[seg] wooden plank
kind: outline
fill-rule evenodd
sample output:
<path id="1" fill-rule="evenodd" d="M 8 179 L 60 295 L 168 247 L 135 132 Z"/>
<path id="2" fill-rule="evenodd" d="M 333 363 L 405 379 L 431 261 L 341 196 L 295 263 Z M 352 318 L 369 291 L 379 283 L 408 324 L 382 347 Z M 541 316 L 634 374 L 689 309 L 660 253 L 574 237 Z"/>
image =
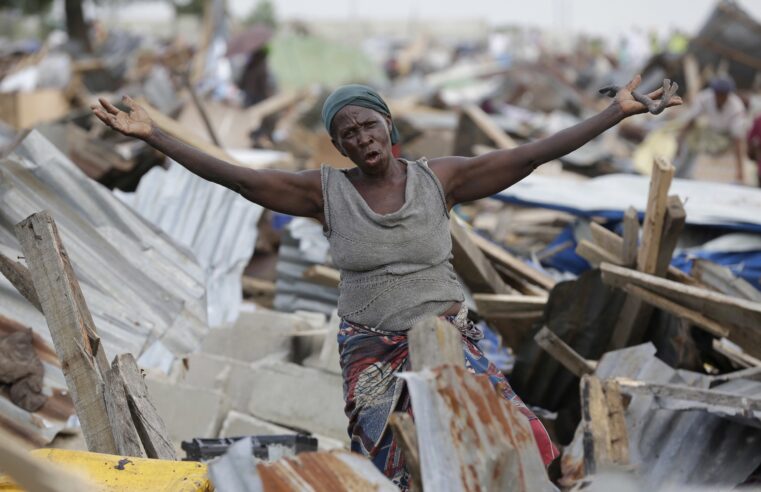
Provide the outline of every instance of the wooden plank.
<path id="1" fill-rule="evenodd" d="M 274 296 L 276 290 L 275 283 L 267 280 L 243 275 L 241 281 L 243 293 L 253 297 L 257 297 Z"/>
<path id="2" fill-rule="evenodd" d="M 33 305 L 38 311 L 42 312 L 42 308 L 36 290 L 35 290 L 31 274 L 26 266 L 0 253 L 0 274 L 4 275 L 19 293 Z"/>
<path id="3" fill-rule="evenodd" d="M 390 415 L 389 424 L 400 447 L 401 447 L 406 466 L 410 474 L 411 481 L 410 488 L 410 492 L 423 492 L 422 477 L 419 452 L 416 429 L 412 416 L 406 413 L 400 412 L 395 412 Z"/>
<path id="4" fill-rule="evenodd" d="M 526 279 L 518 275 L 514 272 L 506 268 L 501 264 L 492 262 L 493 266 L 507 284 L 522 294 L 530 296 L 548 296 L 548 291 L 530 282 Z"/>
<path id="5" fill-rule="evenodd" d="M 660 247 L 656 260 L 656 265 L 653 273 L 658 276 L 665 276 L 668 270 L 679 238 L 686 222 L 686 214 L 681 200 L 678 196 L 672 195 L 667 198 L 667 206 L 665 215 Z"/>
<path id="6" fill-rule="evenodd" d="M 748 411 L 761 412 L 761 398 L 745 395 L 739 395 L 711 389 L 696 388 L 684 385 L 666 384 L 658 384 L 624 378 L 615 378 L 622 391 L 631 394 L 638 394 L 658 397 L 661 408 L 678 409 L 698 409 L 713 410 L 719 407 L 738 409 L 740 414 Z M 675 402 L 670 402 L 667 400 L 679 400 L 683 403 Z M 685 406 L 683 402 L 689 402 L 690 406 Z"/>
<path id="7" fill-rule="evenodd" d="M 452 364 L 460 367 L 464 366 L 464 357 L 463 346 L 460 332 L 451 324 L 437 317 L 430 317 L 417 322 L 409 332 L 408 339 L 411 368 L 415 371 L 420 371 L 426 368 L 432 368 L 446 364 Z"/>
<path id="8" fill-rule="evenodd" d="M 116 371 L 110 367 L 105 376 L 105 396 L 108 414 L 112 429 L 114 429 L 114 438 L 117 451 L 117 454 L 125 456 L 146 457 L 142 447 L 140 438 L 135 427 L 130 411 L 125 391 L 123 382 Z"/>
<path id="9" fill-rule="evenodd" d="M 112 364 L 112 368 L 123 382 L 126 396 L 132 418 L 148 458 L 176 460 L 176 454 L 165 425 L 154 406 L 150 400 L 146 384 L 134 358 L 131 354 L 121 354 L 115 358 Z M 189 405 L 193 402 L 184 402 Z"/>
<path id="10" fill-rule="evenodd" d="M 486 257 L 473 240 L 473 235 L 469 234 L 464 225 L 460 224 L 456 216 L 452 215 L 450 222 L 450 228 L 453 246 L 452 250 L 453 254 L 452 265 L 468 287 L 474 293 L 506 294 L 514 292 L 502 279 Z"/>
<path id="11" fill-rule="evenodd" d="M 624 215 L 623 224 L 622 252 L 621 257 L 623 266 L 634 267 L 636 264 L 638 253 L 639 221 L 637 212 L 634 207 L 629 207 Z"/>
<path id="12" fill-rule="evenodd" d="M 602 386 L 608 409 L 608 430 L 609 456 L 612 463 L 619 465 L 625 465 L 629 463 L 629 444 L 623 400 L 618 383 L 614 381 L 607 380 L 602 382 Z"/>
<path id="13" fill-rule="evenodd" d="M 506 134 L 494 121 L 491 117 L 476 105 L 468 104 L 461 108 L 459 115 L 452 152 L 452 155 L 469 157 L 473 155 L 474 147 L 480 145 L 486 145 L 503 149 L 510 149 L 517 146 L 513 139 Z"/>
<path id="14" fill-rule="evenodd" d="M 711 379 L 710 387 L 712 387 L 723 384 L 723 383 L 739 379 L 747 379 L 761 382 L 761 367 L 752 367 L 745 369 L 736 371 L 725 374 L 714 376 Z"/>
<path id="15" fill-rule="evenodd" d="M 475 245 L 493 262 L 498 264 L 531 282 L 548 291 L 552 289 L 556 283 L 554 279 L 548 275 L 528 265 L 501 247 L 471 231 L 467 231 L 470 238 Z"/>
<path id="16" fill-rule="evenodd" d="M 621 258 L 586 239 L 582 239 L 578 244 L 575 251 L 577 254 L 586 260 L 594 267 L 598 267 L 601 263 L 605 262 L 619 265 L 622 264 Z"/>
<path id="17" fill-rule="evenodd" d="M 503 294 L 474 294 L 473 297 L 480 315 L 488 318 L 493 317 L 511 317 L 515 318 L 526 317 L 530 317 L 541 316 L 547 301 L 547 296 L 531 296 Z"/>
<path id="18" fill-rule="evenodd" d="M 599 224 L 595 222 L 590 222 L 590 229 L 593 241 L 596 245 L 607 253 L 611 257 L 617 259 L 619 264 L 622 262 L 623 238 Z"/>
<path id="19" fill-rule="evenodd" d="M 314 265 L 304 270 L 303 274 L 303 278 L 315 283 L 333 288 L 338 288 L 340 281 L 340 271 L 333 268 L 322 265 Z"/>
<path id="20" fill-rule="evenodd" d="M 626 292 L 641 300 L 673 315 L 684 319 L 715 336 L 722 337 L 729 336 L 730 330 L 724 326 L 697 312 L 667 299 L 643 288 L 635 285 L 630 284 L 623 287 Z"/>
<path id="21" fill-rule="evenodd" d="M 655 158 L 648 196 L 648 203 L 643 224 L 642 244 L 640 248 L 637 263 L 638 270 L 650 274 L 655 273 L 664 230 L 663 225 L 665 221 L 668 198 L 667 194 L 675 171 L 673 166 L 661 158 Z"/>
<path id="22" fill-rule="evenodd" d="M 715 339 L 712 342 L 712 346 L 714 350 L 723 355 L 735 363 L 742 367 L 748 368 L 757 367 L 761 368 L 761 360 L 758 359 L 747 354 L 726 338 L 723 338 L 719 340 Z"/>
<path id="23" fill-rule="evenodd" d="M 590 375 L 584 375 L 581 380 L 581 397 L 583 440 L 585 475 L 593 475 L 600 469 L 608 465 L 625 465 L 629 463 L 628 444 L 628 436 L 625 420 L 622 398 L 617 384 L 602 383 L 597 377 Z"/>
<path id="24" fill-rule="evenodd" d="M 171 136 L 188 145 L 195 147 L 209 155 L 216 158 L 227 162 L 245 167 L 245 164 L 238 161 L 221 148 L 204 140 L 179 122 L 165 115 L 155 108 L 150 105 L 147 100 L 142 98 L 137 101 L 140 106 L 144 108 L 148 115 L 153 121 L 157 128 Z"/>
<path id="25" fill-rule="evenodd" d="M 4 429 L 0 428 L 0 470 L 7 475 L 24 490 L 38 492 L 61 492 L 80 491 L 85 492 L 97 490 L 95 486 L 76 474 L 70 473 L 64 468 L 30 455 L 24 443 Z M 9 490 L 21 490 L 14 487 Z"/>
<path id="26" fill-rule="evenodd" d="M 545 325 L 534 337 L 535 342 L 572 373 L 578 377 L 593 373 L 595 366 L 580 355 L 547 327 Z"/>
<path id="27" fill-rule="evenodd" d="M 657 157 L 654 161 L 648 196 L 648 203 L 643 224 L 642 243 L 639 249 L 637 261 L 637 269 L 650 274 L 656 273 L 658 262 L 664 255 L 661 249 L 665 226 L 669 199 L 667 194 L 674 172 L 674 167 L 663 159 Z M 621 314 L 614 325 L 609 348 L 618 349 L 633 344 L 639 343 L 648 325 L 653 311 L 652 307 L 635 298 L 627 297 L 622 308 Z"/>
<path id="28" fill-rule="evenodd" d="M 694 286 L 686 285 L 610 264 L 601 264 L 602 282 L 614 287 L 624 288 L 629 284 L 636 285 L 684 306 L 728 327 L 730 331 L 728 338 L 755 357 L 761 358 L 761 304 L 743 299 L 735 298 Z"/>
<path id="29" fill-rule="evenodd" d="M 80 423 L 89 451 L 111 454 L 116 453 L 116 447 L 109 420 L 104 397 L 104 375 L 109 367 L 91 316 L 52 217 L 45 211 L 33 215 L 16 225 L 16 234 L 23 250 L 51 335 Z"/>

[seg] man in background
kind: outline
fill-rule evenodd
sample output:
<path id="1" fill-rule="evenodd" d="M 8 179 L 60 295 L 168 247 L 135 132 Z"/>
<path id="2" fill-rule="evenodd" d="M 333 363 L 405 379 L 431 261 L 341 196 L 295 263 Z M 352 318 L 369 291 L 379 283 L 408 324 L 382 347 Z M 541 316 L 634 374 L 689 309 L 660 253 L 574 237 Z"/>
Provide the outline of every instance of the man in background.
<path id="1" fill-rule="evenodd" d="M 735 159 L 735 181 L 741 184 L 744 182 L 743 164 L 744 154 L 743 149 L 747 116 L 744 104 L 735 91 L 734 81 L 728 77 L 717 77 L 710 82 L 709 87 L 698 94 L 686 116 L 686 123 L 679 136 L 679 152 L 676 159 L 676 177 L 690 178 L 692 174 L 695 161 L 699 154 L 706 153 L 716 155 L 721 154 L 731 149 Z"/>

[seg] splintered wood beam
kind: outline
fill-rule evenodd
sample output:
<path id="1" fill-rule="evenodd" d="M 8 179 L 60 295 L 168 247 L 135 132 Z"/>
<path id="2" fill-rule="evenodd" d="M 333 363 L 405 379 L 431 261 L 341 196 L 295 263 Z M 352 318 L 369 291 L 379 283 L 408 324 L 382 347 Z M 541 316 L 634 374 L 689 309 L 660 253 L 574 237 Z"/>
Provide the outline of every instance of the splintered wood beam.
<path id="1" fill-rule="evenodd" d="M 0 274 L 4 275 L 17 291 L 35 307 L 38 311 L 42 312 L 42 307 L 40 303 L 39 298 L 33 284 L 32 276 L 27 267 L 19 262 L 14 261 L 0 252 Z"/>
<path id="2" fill-rule="evenodd" d="M 541 317 L 547 302 L 547 296 L 535 296 L 492 294 L 474 294 L 473 297 L 479 314 L 487 318 L 530 318 Z"/>
<path id="3" fill-rule="evenodd" d="M 53 219 L 48 212 L 40 212 L 32 215 L 16 225 L 16 234 L 23 250 L 40 303 L 77 413 L 85 440 L 90 451 L 115 455 L 117 451 L 106 407 L 104 382 L 108 364 L 91 315 L 87 307 L 79 285 Z"/>
<path id="4" fill-rule="evenodd" d="M 533 337 L 537 344 L 541 347 L 569 371 L 578 377 L 581 377 L 586 374 L 590 374 L 594 372 L 595 366 L 580 355 L 547 327 L 545 326 Z"/>
<path id="5" fill-rule="evenodd" d="M 581 380 L 581 397 L 583 440 L 585 475 L 591 475 L 607 465 L 625 465 L 629 463 L 628 436 L 625 419 L 623 402 L 618 384 L 614 381 L 602 381 L 593 375 L 584 375 Z"/>
<path id="6" fill-rule="evenodd" d="M 314 265 L 305 269 L 302 275 L 306 279 L 310 281 L 327 287 L 338 288 L 340 281 L 340 272 L 333 268 L 322 265 Z"/>
<path id="7" fill-rule="evenodd" d="M 111 367 L 106 374 L 106 378 L 105 396 L 109 420 L 113 429 L 119 429 L 119 432 L 114 432 L 114 437 L 117 450 L 117 454 L 125 456 L 142 457 L 147 457 L 142 447 L 140 438 L 133 422 L 125 391 L 123 382 L 116 371 Z"/>
<path id="8" fill-rule="evenodd" d="M 134 358 L 131 354 L 121 354 L 114 359 L 112 366 L 117 378 L 123 382 L 124 389 L 130 412 L 135 426 L 148 458 L 171 460 L 177 460 L 176 454 L 165 425 L 149 397 L 147 386 Z"/>
<path id="9" fill-rule="evenodd" d="M 412 370 L 420 371 L 426 368 L 432 368 L 446 364 L 451 364 L 462 367 L 464 366 L 464 354 L 461 333 L 453 325 L 437 317 L 430 317 L 417 322 L 408 334 L 409 354 Z"/>
<path id="10" fill-rule="evenodd" d="M 695 286 L 686 285 L 651 275 L 610 264 L 605 263 L 600 266 L 603 283 L 613 287 L 624 288 L 628 285 L 633 284 L 699 313 L 708 318 L 729 328 L 730 332 L 728 338 L 752 356 L 761 358 L 761 303 L 728 296 Z"/>
<path id="11" fill-rule="evenodd" d="M 556 282 L 552 277 L 526 264 L 521 260 L 510 253 L 500 246 L 477 234 L 471 231 L 467 231 L 470 238 L 475 245 L 493 262 L 502 266 L 506 269 L 542 288 L 548 291 L 554 287 Z"/>
<path id="12" fill-rule="evenodd" d="M 461 277 L 470 290 L 475 293 L 509 294 L 515 291 L 507 285 L 474 241 L 475 234 L 471 235 L 464 225 L 460 224 L 457 218 L 452 214 L 450 222 L 450 229 L 453 247 L 452 252 L 453 256 L 452 263 L 455 270 Z"/>
<path id="13" fill-rule="evenodd" d="M 402 450 L 403 456 L 412 481 L 410 492 L 423 492 L 421 468 L 420 467 L 420 458 L 416 431 L 414 422 L 412 416 L 406 413 L 400 412 L 395 412 L 390 415 L 389 423 L 398 443 Z"/>
<path id="14" fill-rule="evenodd" d="M 624 215 L 623 224 L 622 252 L 621 256 L 623 265 L 629 267 L 634 267 L 636 264 L 638 253 L 639 221 L 637 212 L 634 207 L 629 207 Z"/>

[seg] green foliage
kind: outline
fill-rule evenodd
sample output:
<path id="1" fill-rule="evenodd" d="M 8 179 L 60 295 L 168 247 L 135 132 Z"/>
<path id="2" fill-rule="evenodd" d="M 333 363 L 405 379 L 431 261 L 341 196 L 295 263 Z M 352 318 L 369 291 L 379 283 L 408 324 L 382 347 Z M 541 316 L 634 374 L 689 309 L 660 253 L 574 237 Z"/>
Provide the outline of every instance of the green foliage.
<path id="1" fill-rule="evenodd" d="M 48 12 L 53 4 L 54 0 L 0 0 L 0 10 L 12 9 L 21 11 L 24 15 L 35 15 L 44 14 Z"/>
<path id="2" fill-rule="evenodd" d="M 202 15 L 204 8 L 204 0 L 168 0 L 174 6 L 176 14 L 197 15 Z"/>
<path id="3" fill-rule="evenodd" d="M 271 0 L 259 0 L 244 22 L 249 25 L 263 24 L 273 28 L 277 25 L 276 13 L 274 5 Z"/>

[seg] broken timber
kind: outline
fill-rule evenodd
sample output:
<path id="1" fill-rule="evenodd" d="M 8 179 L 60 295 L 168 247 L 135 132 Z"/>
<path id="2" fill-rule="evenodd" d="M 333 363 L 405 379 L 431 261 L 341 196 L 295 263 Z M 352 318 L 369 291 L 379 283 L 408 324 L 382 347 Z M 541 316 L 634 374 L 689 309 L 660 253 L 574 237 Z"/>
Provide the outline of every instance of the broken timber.
<path id="1" fill-rule="evenodd" d="M 761 303 L 732 297 L 698 287 L 686 285 L 651 275 L 609 264 L 601 264 L 602 281 L 609 286 L 624 288 L 632 284 L 690 309 L 729 328 L 728 338 L 754 357 L 761 358 Z"/>
<path id="2" fill-rule="evenodd" d="M 340 273 L 338 270 L 322 265 L 313 265 L 313 266 L 306 268 L 303 273 L 303 278 L 315 283 L 332 288 L 338 288 L 340 281 Z"/>
<path id="3" fill-rule="evenodd" d="M 585 473 L 590 476 L 607 465 L 626 465 L 629 461 L 629 445 L 622 398 L 618 385 L 615 381 L 602 381 L 593 375 L 584 375 L 581 380 L 581 401 Z"/>
<path id="4" fill-rule="evenodd" d="M 397 442 L 402 449 L 403 454 L 406 466 L 411 478 L 411 492 L 423 492 L 422 479 L 420 464 L 419 450 L 415 425 L 412 416 L 406 413 L 400 412 L 393 412 L 390 417 L 389 422 Z"/>
<path id="5" fill-rule="evenodd" d="M 174 448 L 168 437 L 166 426 L 149 398 L 147 386 L 133 356 L 129 354 L 123 354 L 116 357 L 113 362 L 112 367 L 117 379 L 122 382 L 132 419 L 145 449 L 146 457 L 160 459 L 173 460 L 177 459 Z"/>
<path id="6" fill-rule="evenodd" d="M 509 294 L 515 291 L 505 283 L 484 254 L 478 247 L 464 225 L 460 224 L 457 218 L 453 214 L 450 221 L 450 228 L 452 240 L 452 263 L 454 268 L 473 293 Z"/>
<path id="7" fill-rule="evenodd" d="M 464 352 L 460 332 L 452 324 L 437 317 L 429 317 L 416 323 L 410 331 L 408 337 L 411 368 L 415 371 L 436 367 L 445 364 L 464 365 Z"/>
<path id="8" fill-rule="evenodd" d="M 528 265 L 498 245 L 493 243 L 487 239 L 471 231 L 466 230 L 467 235 L 476 246 L 494 263 L 501 266 L 519 276 L 548 291 L 552 289 L 556 282 L 552 277 Z"/>
<path id="9" fill-rule="evenodd" d="M 547 327 L 545 325 L 534 337 L 535 342 L 572 373 L 578 377 L 593 373 L 596 365 L 582 357 L 560 338 Z"/>
<path id="10" fill-rule="evenodd" d="M 506 134 L 494 121 L 491 117 L 480 108 L 472 104 L 468 104 L 461 109 L 458 121 L 452 155 L 469 157 L 474 155 L 474 147 L 478 145 L 487 145 L 496 147 L 500 149 L 510 149 L 517 146 L 513 139 Z"/>
<path id="11" fill-rule="evenodd" d="M 109 418 L 112 428 L 123 430 L 120 432 L 114 432 L 114 439 L 118 455 L 138 457 L 146 457 L 142 447 L 140 437 L 135 428 L 126 395 L 124 385 L 117 371 L 112 367 L 107 372 L 105 376 L 105 398 Z"/>
<path id="12" fill-rule="evenodd" d="M 82 429 L 89 451 L 115 455 L 117 451 L 108 415 L 104 393 L 105 375 L 108 365 L 90 313 L 87 307 L 67 254 L 62 244 L 54 221 L 46 211 L 30 216 L 16 226 L 16 233 L 27 261 L 36 292 L 40 301 Z"/>
<path id="13" fill-rule="evenodd" d="M 25 266 L 18 262 L 12 260 L 0 252 L 0 273 L 4 275 L 22 296 L 28 300 L 35 308 L 42 312 L 42 308 L 29 271 Z"/>
<path id="14" fill-rule="evenodd" d="M 658 384 L 624 378 L 616 378 L 615 381 L 619 384 L 621 391 L 632 394 L 639 394 L 657 397 L 660 408 L 679 410 L 696 409 L 712 410 L 729 409 L 736 409 L 738 416 L 748 412 L 761 412 L 761 398 L 734 394 L 711 389 L 696 388 L 684 385 L 668 384 Z"/>
<path id="15" fill-rule="evenodd" d="M 669 254 L 669 260 L 674 250 L 666 251 L 661 249 L 667 210 L 669 202 L 668 192 L 675 170 L 673 166 L 661 158 L 656 158 L 653 165 L 653 170 L 650 183 L 647 206 L 643 227 L 642 241 L 637 259 L 637 269 L 648 274 L 656 274 L 659 261 L 664 255 Z M 634 297 L 628 296 L 625 300 L 611 337 L 610 348 L 617 349 L 637 342 L 642 335 L 651 317 L 653 308 Z M 665 234 L 670 238 L 674 235 L 670 233 Z"/>
<path id="16" fill-rule="evenodd" d="M 545 296 L 535 296 L 500 294 L 474 294 L 473 297 L 480 315 L 490 319 L 497 318 L 510 318 L 514 319 L 525 318 L 537 318 L 542 316 L 548 298 Z"/>

